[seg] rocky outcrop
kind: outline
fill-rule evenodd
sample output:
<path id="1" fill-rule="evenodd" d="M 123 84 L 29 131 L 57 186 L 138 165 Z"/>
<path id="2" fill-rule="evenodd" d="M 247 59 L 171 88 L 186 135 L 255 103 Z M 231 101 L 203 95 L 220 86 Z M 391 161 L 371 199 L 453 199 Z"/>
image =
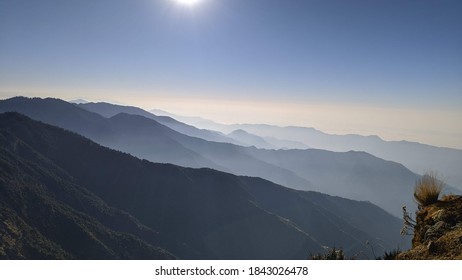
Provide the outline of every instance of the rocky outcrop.
<path id="1" fill-rule="evenodd" d="M 462 196 L 456 196 L 452 195 L 443 197 L 442 199 L 435 203 L 424 207 L 417 212 L 416 219 L 416 224 L 414 228 L 414 236 L 412 242 L 412 249 L 398 255 L 397 259 L 462 259 Z"/>

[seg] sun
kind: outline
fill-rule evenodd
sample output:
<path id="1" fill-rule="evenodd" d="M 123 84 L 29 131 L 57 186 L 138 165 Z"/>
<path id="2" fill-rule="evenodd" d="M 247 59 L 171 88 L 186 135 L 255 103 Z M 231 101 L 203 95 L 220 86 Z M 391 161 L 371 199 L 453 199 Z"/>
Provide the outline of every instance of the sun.
<path id="1" fill-rule="evenodd" d="M 196 4 L 200 2 L 202 0 L 173 0 L 179 3 L 180 4 L 187 5 L 191 6 Z"/>

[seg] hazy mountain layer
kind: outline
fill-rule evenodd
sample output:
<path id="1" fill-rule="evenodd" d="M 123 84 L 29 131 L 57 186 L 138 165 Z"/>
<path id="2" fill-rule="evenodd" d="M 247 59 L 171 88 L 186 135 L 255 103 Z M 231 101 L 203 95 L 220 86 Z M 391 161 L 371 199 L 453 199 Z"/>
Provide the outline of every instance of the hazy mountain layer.
<path id="1" fill-rule="evenodd" d="M 199 138 L 210 141 L 238 144 L 242 144 L 241 143 L 232 138 L 226 136 L 219 132 L 196 128 L 196 127 L 180 122 L 168 116 L 158 116 L 139 108 L 131 106 L 124 106 L 111 104 L 102 102 L 96 103 L 86 103 L 77 104 L 79 107 L 89 111 L 97 113 L 107 118 L 110 118 L 118 114 L 123 113 L 142 116 L 156 121 L 176 131 L 186 135 Z"/>
<path id="2" fill-rule="evenodd" d="M 337 135 L 327 134 L 311 128 L 295 127 L 284 127 L 249 125 L 237 125 L 229 127 L 232 129 L 242 129 L 260 136 L 274 136 L 301 142 L 311 147 L 325 150 L 344 152 L 352 150 L 359 151 L 364 151 L 384 159 L 401 163 L 413 171 L 421 174 L 432 170 L 438 172 L 445 180 L 449 184 L 458 187 L 462 187 L 462 175 L 459 171 L 462 164 L 462 150 L 438 147 L 407 141 L 385 141 L 376 136 L 344 135 Z"/>
<path id="3" fill-rule="evenodd" d="M 439 147 L 414 142 L 404 141 L 386 141 L 376 136 L 364 136 L 351 134 L 347 135 L 337 135 L 325 133 L 314 128 L 302 127 L 282 127 L 263 124 L 259 125 L 255 124 L 247 124 L 225 125 L 199 118 L 184 117 L 173 115 L 159 110 L 158 114 L 170 115 L 186 123 L 202 128 L 210 129 L 226 133 L 239 129 L 264 138 L 273 137 L 286 140 L 286 148 L 291 148 L 300 149 L 298 142 L 313 148 L 339 152 L 358 151 L 364 151 L 380 158 L 400 163 L 404 165 L 414 172 L 422 174 L 431 170 L 437 172 L 443 177 L 448 184 L 462 189 L 462 174 L 459 170 L 462 165 L 462 150 L 458 149 Z"/>
<path id="4" fill-rule="evenodd" d="M 202 128 L 207 128 L 208 130 L 220 132 L 230 135 L 229 134 L 236 130 L 239 130 L 238 125 L 235 125 L 236 129 L 235 130 L 231 129 L 231 125 L 226 125 L 222 124 L 209 120 L 198 117 L 187 117 L 176 115 L 162 110 L 156 109 L 149 111 L 159 116 L 167 116 L 175 119 L 187 124 Z M 249 133 L 249 132 L 241 129 L 247 133 L 261 138 L 266 142 L 273 146 L 277 149 L 307 149 L 311 147 L 301 142 L 280 138 L 273 136 L 263 136 Z M 251 142 L 246 142 L 238 141 L 241 143 L 235 143 L 238 144 L 250 146 L 255 146 L 258 148 L 266 148 L 264 147 L 260 147 L 259 143 Z M 246 139 L 240 139 L 244 141 Z"/>
<path id="5" fill-rule="evenodd" d="M 368 200 L 398 216 L 400 215 L 402 206 L 406 205 L 412 209 L 415 204 L 412 196 L 414 185 L 419 176 L 413 173 L 400 164 L 383 160 L 363 152 L 350 152 L 342 153 L 311 149 L 307 150 L 295 150 L 279 151 L 253 149 L 252 154 L 256 157 L 273 164 L 290 170 L 313 183 L 313 189 L 329 194 L 360 200 Z"/>

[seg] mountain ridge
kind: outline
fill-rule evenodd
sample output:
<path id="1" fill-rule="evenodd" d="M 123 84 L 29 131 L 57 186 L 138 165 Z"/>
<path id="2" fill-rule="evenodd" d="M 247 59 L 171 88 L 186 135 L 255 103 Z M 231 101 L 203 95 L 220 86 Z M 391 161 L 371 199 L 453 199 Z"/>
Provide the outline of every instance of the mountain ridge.
<path id="1" fill-rule="evenodd" d="M 100 102 L 94 103 L 88 102 L 83 104 L 78 104 L 79 107 L 89 111 L 97 113 L 107 118 L 110 118 L 120 113 L 125 113 L 135 115 L 139 115 L 156 121 L 176 131 L 189 136 L 201 138 L 205 140 L 219 142 L 223 142 L 235 144 L 241 144 L 227 137 L 221 133 L 204 129 L 199 129 L 195 127 L 178 121 L 173 118 L 166 116 L 158 116 L 142 109 L 132 106 L 115 105 L 110 103 Z"/>

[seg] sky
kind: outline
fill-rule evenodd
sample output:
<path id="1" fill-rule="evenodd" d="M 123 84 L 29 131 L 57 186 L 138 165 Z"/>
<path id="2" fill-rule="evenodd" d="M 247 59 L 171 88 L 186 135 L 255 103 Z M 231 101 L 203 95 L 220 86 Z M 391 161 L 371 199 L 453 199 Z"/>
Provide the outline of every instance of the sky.
<path id="1" fill-rule="evenodd" d="M 186 5 L 170 0 L 0 0 L 0 98 L 15 96 L 50 96 L 69 100 L 81 98 L 91 101 L 106 101 L 138 106 L 147 109 L 160 109 L 183 115 L 200 116 L 224 123 L 260 123 L 307 126 L 333 133 L 376 134 L 387 140 L 409 140 L 441 146 L 462 148 L 462 1 L 394 0 L 201 0 L 195 5 Z"/>

